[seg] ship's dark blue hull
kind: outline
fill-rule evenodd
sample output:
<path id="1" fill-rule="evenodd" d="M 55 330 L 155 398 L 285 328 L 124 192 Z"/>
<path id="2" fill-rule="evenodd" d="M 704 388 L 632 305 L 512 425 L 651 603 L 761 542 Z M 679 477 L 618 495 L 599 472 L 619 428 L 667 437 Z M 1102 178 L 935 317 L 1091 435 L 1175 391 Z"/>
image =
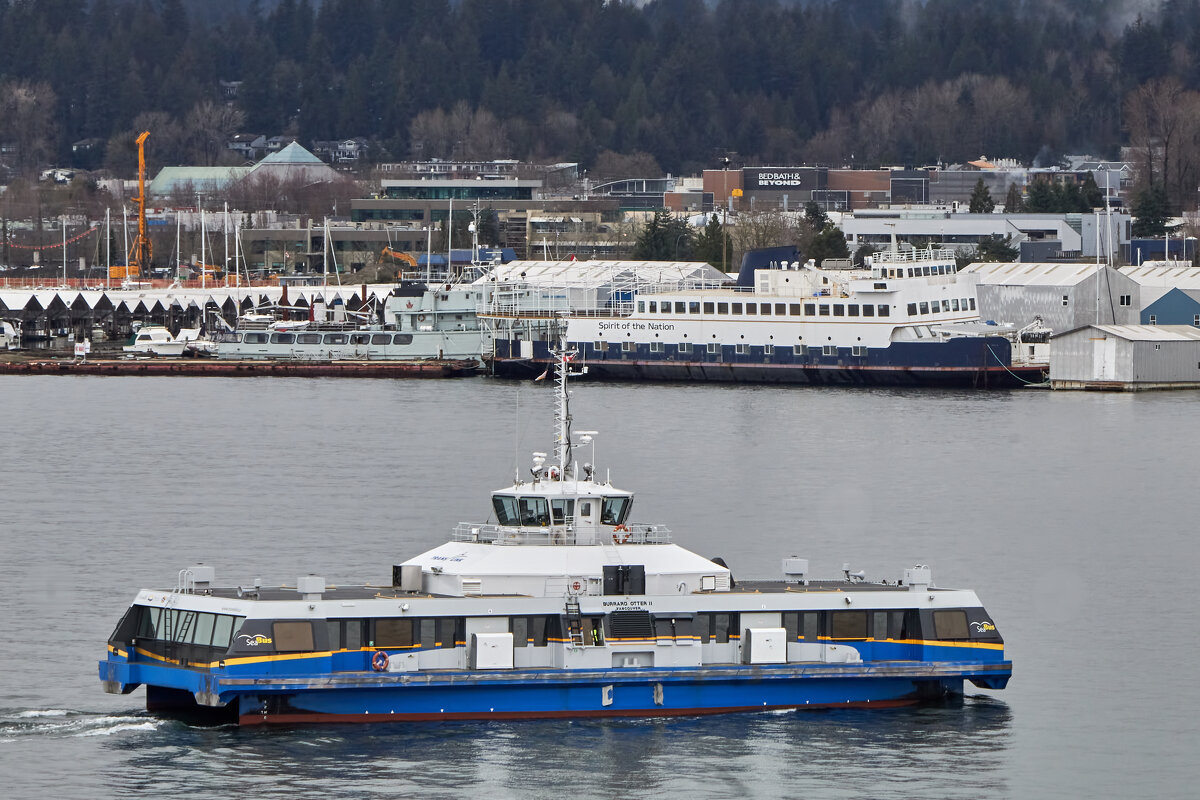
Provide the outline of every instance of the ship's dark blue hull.
<path id="1" fill-rule="evenodd" d="M 705 346 L 696 346 L 692 352 L 682 352 L 678 345 L 662 343 L 656 351 L 648 344 L 610 343 L 598 350 L 593 342 L 569 343 L 581 354 L 577 362 L 587 367 L 586 377 L 594 379 L 802 384 L 1014 388 L 1045 380 L 1044 368 L 1011 365 L 1011 343 L 1003 337 L 964 337 L 943 341 L 896 343 L 886 348 L 812 347 L 799 352 L 794 347 L 775 347 L 772 352 L 763 347 L 722 345 L 713 353 Z M 553 362 L 548 343 L 497 339 L 491 363 L 493 374 L 506 377 L 538 377 Z"/>

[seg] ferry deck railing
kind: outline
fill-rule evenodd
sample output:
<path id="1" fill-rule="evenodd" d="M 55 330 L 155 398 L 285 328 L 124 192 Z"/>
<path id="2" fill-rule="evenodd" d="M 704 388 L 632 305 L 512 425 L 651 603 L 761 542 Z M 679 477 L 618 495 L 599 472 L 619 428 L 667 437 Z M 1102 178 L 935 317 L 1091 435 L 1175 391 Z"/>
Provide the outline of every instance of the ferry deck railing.
<path id="1" fill-rule="evenodd" d="M 493 290 L 490 301 L 479 305 L 476 312 L 482 317 L 601 317 L 626 316 L 633 313 L 635 296 L 687 291 L 733 288 L 728 284 L 720 281 L 688 280 L 650 282 L 630 279 L 603 284 L 566 282 L 553 285 L 522 283 L 506 284 Z"/>
<path id="2" fill-rule="evenodd" d="M 671 530 L 662 525 L 635 523 L 624 526 L 629 529 L 612 534 L 601 532 L 602 538 L 597 541 L 595 534 L 590 528 L 585 534 L 571 525 L 558 525 L 531 527 L 523 526 L 504 526 L 487 523 L 459 523 L 454 529 L 452 540 L 459 542 L 473 542 L 504 545 L 576 545 L 602 543 L 667 544 L 671 542 Z"/>

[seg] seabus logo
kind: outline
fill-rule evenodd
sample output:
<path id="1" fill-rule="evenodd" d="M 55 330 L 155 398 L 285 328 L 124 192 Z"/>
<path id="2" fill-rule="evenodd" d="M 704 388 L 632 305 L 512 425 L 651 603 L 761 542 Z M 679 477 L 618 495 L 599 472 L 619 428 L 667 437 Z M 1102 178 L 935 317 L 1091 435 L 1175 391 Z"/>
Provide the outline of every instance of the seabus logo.
<path id="1" fill-rule="evenodd" d="M 255 647 L 260 645 L 273 644 L 273 639 L 261 634 L 240 634 L 236 637 L 244 646 Z"/>
<path id="2" fill-rule="evenodd" d="M 996 627 L 989 621 L 977 621 L 970 623 L 975 633 L 979 634 L 991 632 L 996 632 Z"/>

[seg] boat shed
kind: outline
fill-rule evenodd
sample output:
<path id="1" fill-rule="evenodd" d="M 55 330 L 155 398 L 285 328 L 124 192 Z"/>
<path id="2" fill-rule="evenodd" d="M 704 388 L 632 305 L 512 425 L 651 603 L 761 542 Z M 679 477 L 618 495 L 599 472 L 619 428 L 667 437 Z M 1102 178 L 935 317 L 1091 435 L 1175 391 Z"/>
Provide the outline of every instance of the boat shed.
<path id="1" fill-rule="evenodd" d="M 1092 263 L 1055 263 L 984 262 L 969 264 L 962 272 L 978 274 L 978 306 L 981 319 L 1026 326 L 1039 316 L 1045 325 L 1056 331 L 1068 331 L 1094 323 L 1125 325 L 1139 323 L 1138 310 L 1132 303 L 1132 297 L 1137 295 L 1137 284 L 1122 272 L 1104 265 Z"/>
<path id="2" fill-rule="evenodd" d="M 1120 272 L 1132 280 L 1138 287 L 1136 295 L 1140 323 L 1151 325 L 1191 325 L 1200 326 L 1200 268 L 1193 267 L 1188 263 L 1176 261 L 1168 262 L 1145 262 L 1140 266 L 1121 267 Z"/>
<path id="3" fill-rule="evenodd" d="M 1087 325 L 1051 337 L 1049 379 L 1052 388 L 1127 391 L 1157 389 L 1200 388 L 1200 329 L 1193 326 Z"/>

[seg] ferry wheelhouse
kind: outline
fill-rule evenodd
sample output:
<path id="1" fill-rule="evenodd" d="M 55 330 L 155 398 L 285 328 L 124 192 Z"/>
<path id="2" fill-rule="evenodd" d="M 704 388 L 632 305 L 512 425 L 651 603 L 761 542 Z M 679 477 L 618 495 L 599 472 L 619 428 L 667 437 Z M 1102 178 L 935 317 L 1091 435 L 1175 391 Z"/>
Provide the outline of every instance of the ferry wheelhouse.
<path id="1" fill-rule="evenodd" d="M 805 558 L 785 557 L 778 580 L 736 580 L 726 563 L 683 549 L 666 526 L 633 521 L 633 495 L 572 456 L 597 434 L 571 430 L 566 388 L 570 356 L 564 347 L 558 354 L 556 458 L 535 452 L 529 475 L 491 494 L 491 520 L 457 525 L 449 541 L 392 567 L 390 582 L 333 586 L 317 575 L 302 576 L 291 586 L 218 587 L 212 566 L 195 566 L 180 572 L 174 588 L 141 590 L 112 633 L 98 673 L 106 691 L 125 694 L 145 685 L 147 707 L 251 724 L 547 717 L 688 715 L 751 710 L 908 704 L 962 692 L 965 683 L 1002 690 L 1012 674 L 999 630 L 972 590 L 935 587 L 928 566 L 910 567 L 895 581 L 868 582 L 847 568 L 833 580 L 814 580 Z"/>
<path id="2" fill-rule="evenodd" d="M 642 292 L 601 309 L 563 309 L 567 337 L 594 378 L 842 384 L 1017 386 L 1044 381 L 1046 364 L 1023 359 L 1029 348 L 1014 348 L 1019 338 L 1011 328 L 981 321 L 976 304 L 977 275 L 958 273 L 953 251 L 948 249 L 893 250 L 870 258 L 863 268 L 829 260 L 821 269 L 809 262 L 757 270 L 753 287 L 701 286 Z M 551 361 L 556 334 L 550 325 L 509 325 L 510 336 L 497 336 L 491 361 L 498 375 L 538 375 Z M 492 308 L 485 316 L 497 319 L 522 313 Z"/>

